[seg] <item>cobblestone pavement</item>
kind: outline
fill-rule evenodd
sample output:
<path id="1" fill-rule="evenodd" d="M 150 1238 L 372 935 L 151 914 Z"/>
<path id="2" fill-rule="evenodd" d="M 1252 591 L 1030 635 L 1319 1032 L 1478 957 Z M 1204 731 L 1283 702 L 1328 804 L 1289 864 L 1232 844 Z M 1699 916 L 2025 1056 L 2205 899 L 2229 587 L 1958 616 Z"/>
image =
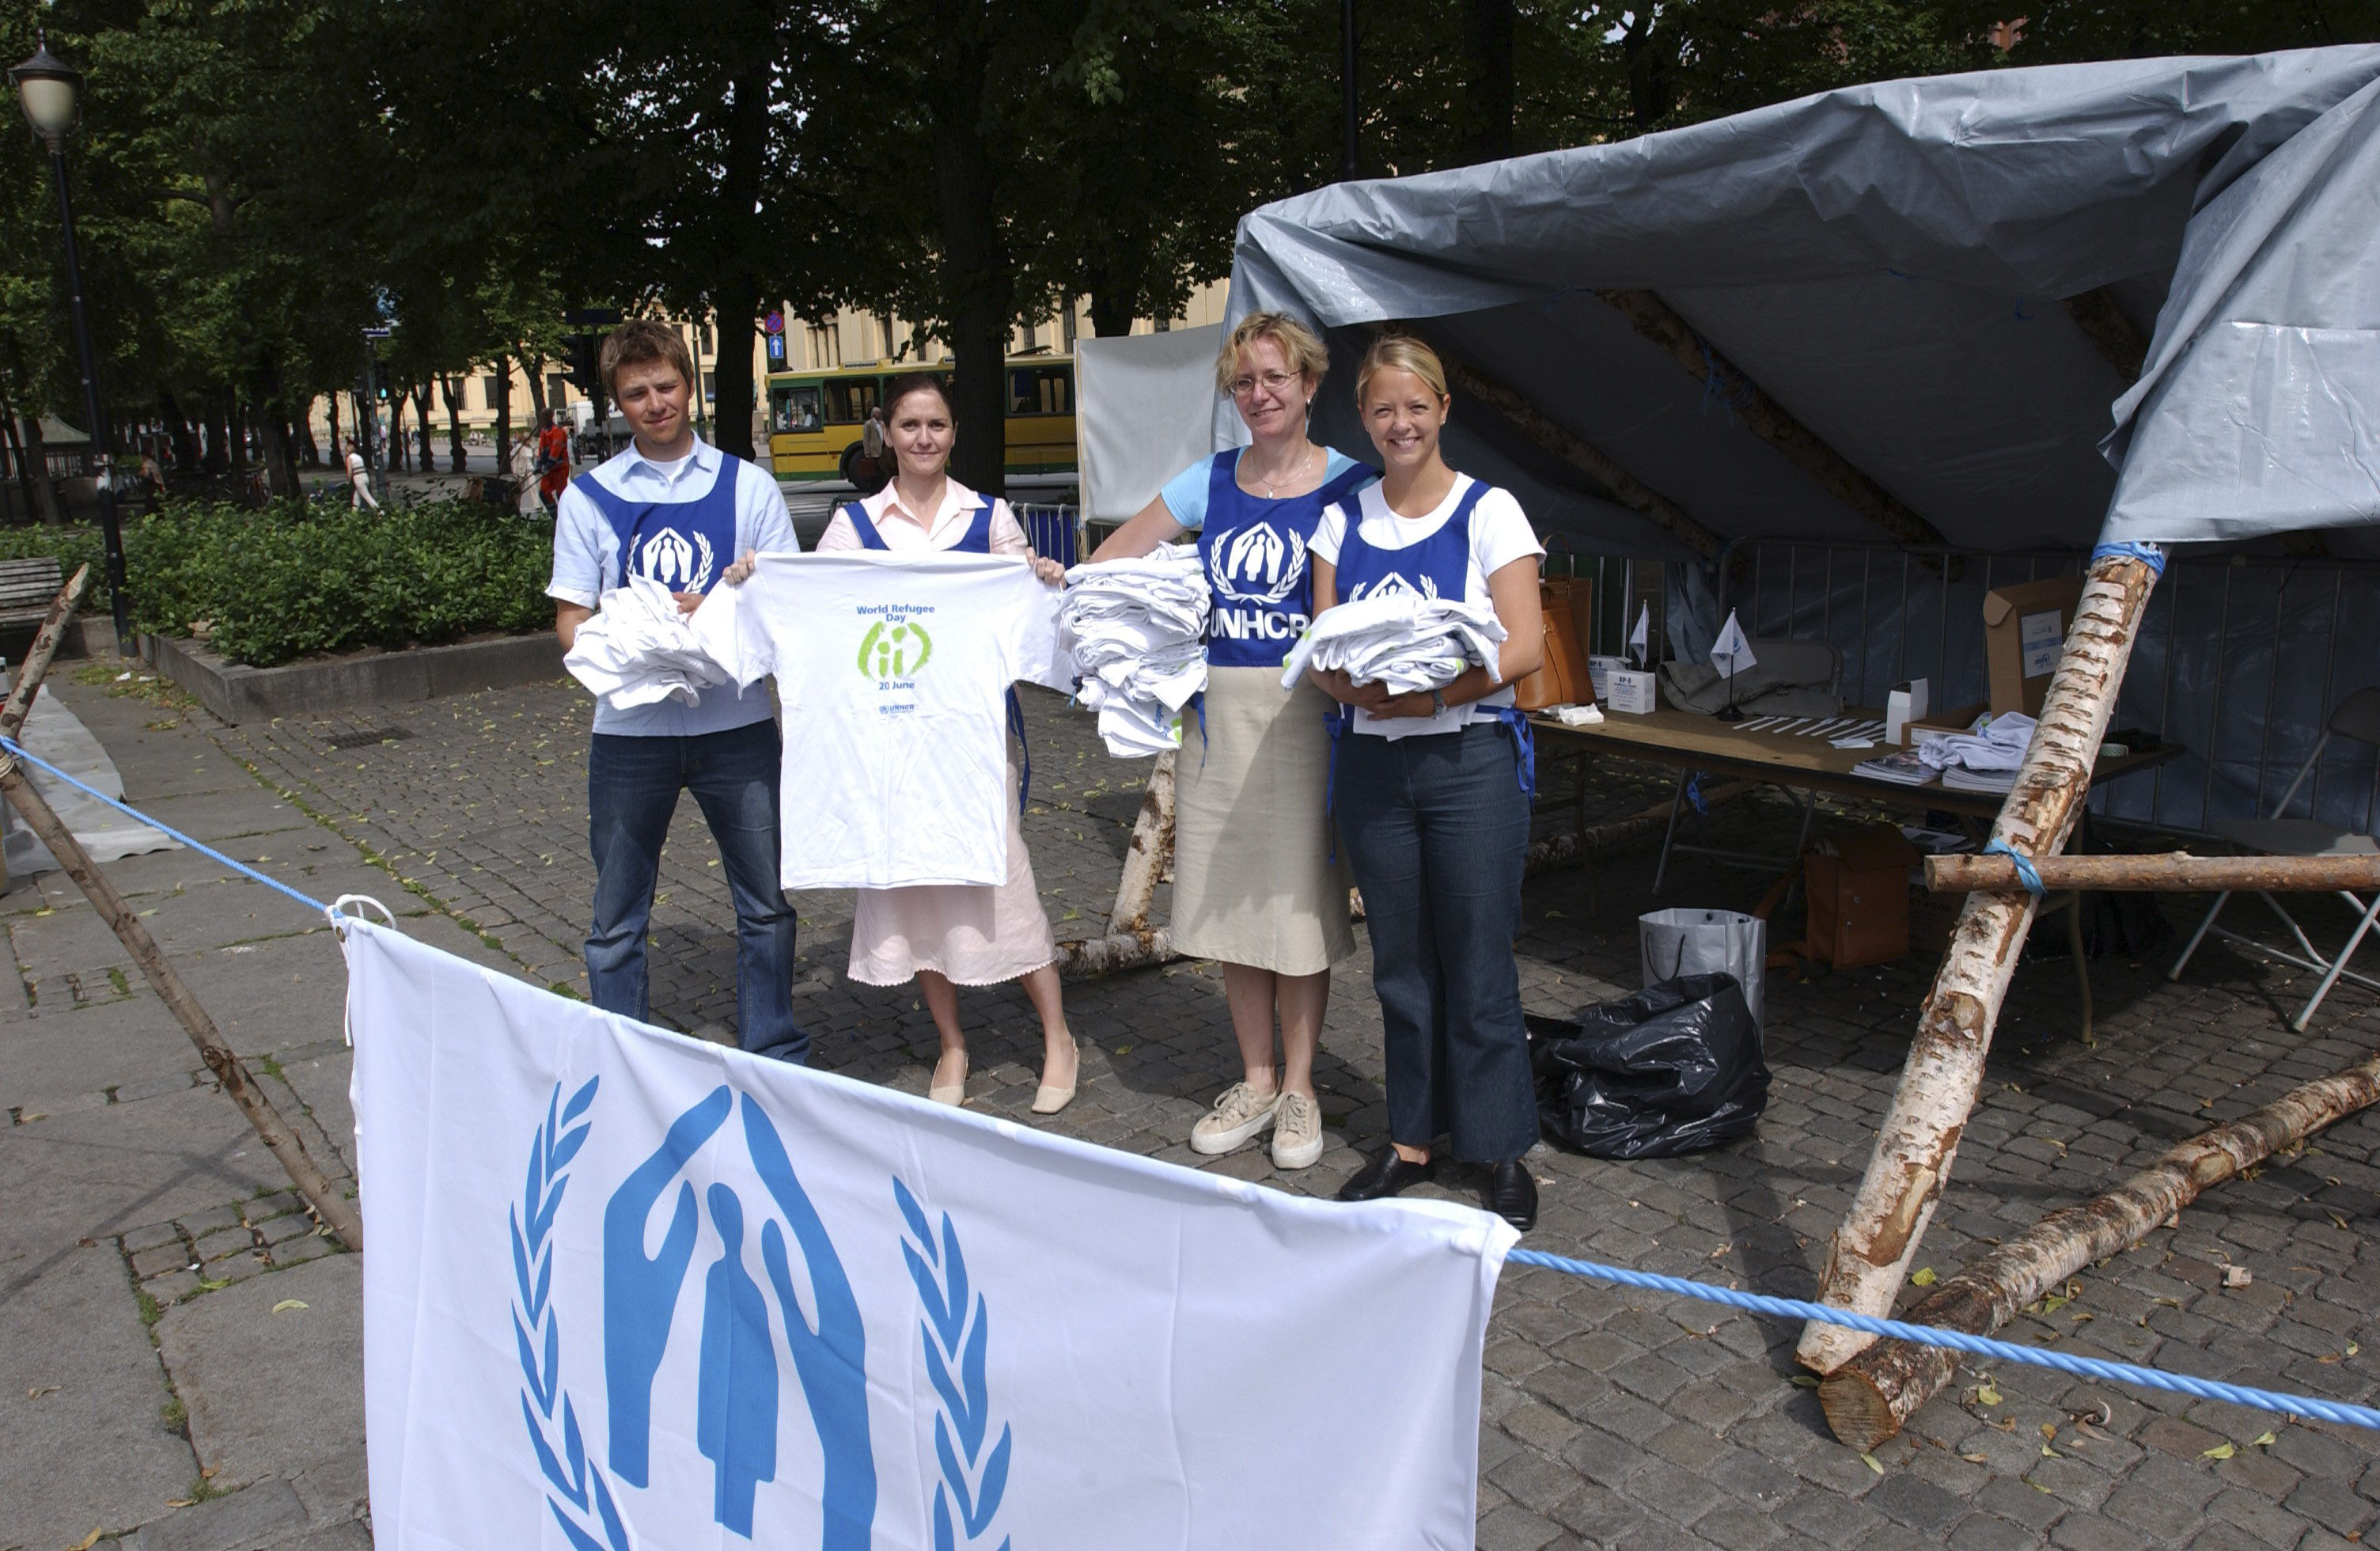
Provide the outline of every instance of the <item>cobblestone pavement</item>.
<path id="1" fill-rule="evenodd" d="M 2380 1436 L 2073 1381 L 2030 1366 L 1974 1366 L 1868 1459 L 1835 1444 L 1791 1360 L 1794 1327 L 1539 1270 L 1504 1276 L 1487 1349 L 1478 1540 L 1485 1548 L 1821 1545 L 2334 1547 L 2359 1543 L 2380 1512 Z M 186 725 L 143 736 L 176 757 L 228 757 L 360 853 L 309 830 L 306 889 L 375 891 L 430 939 L 575 994 L 591 871 L 585 842 L 585 700 L 561 684 L 251 728 Z M 2360 988 L 2337 990 L 2305 1036 L 2286 1027 L 2303 988 L 2295 973 L 2216 944 L 2168 985 L 2169 946 L 2093 962 L 2098 1024 L 2082 1039 L 2069 963 L 2029 961 L 2009 1000 L 1985 1086 L 1921 1263 L 1944 1276 L 2047 1210 L 2095 1194 L 2171 1143 L 2360 1058 L 2380 1041 L 2380 1012 Z M 1921 906 L 1918 951 L 1898 964 L 1769 985 L 1770 1105 L 1754 1138 L 1709 1155 L 1628 1165 L 1540 1152 L 1545 1209 L 1530 1246 L 1797 1297 L 1812 1293 L 1826 1239 L 1854 1191 L 1951 913 Z M 2204 1198 L 2141 1246 L 2090 1269 L 2008 1332 L 2015 1340 L 2368 1403 L 2375 1397 L 2380 1120 L 2364 1114 Z M 1190 963 L 1068 987 L 1069 1018 L 1086 1043 L 1084 1093 L 1053 1127 L 1090 1140 L 1294 1191 L 1329 1194 L 1383 1126 L 1376 1009 L 1362 955 L 1337 975 L 1319 1076 L 1330 1150 L 1312 1170 L 1278 1176 L 1260 1149 L 1203 1160 L 1184 1145 L 1190 1123 L 1235 1071 L 1219 975 Z M 1028 697 L 1037 789 L 1026 832 L 1058 935 L 1094 935 L 1106 916 L 1145 767 L 1105 757 L 1083 719 Z M 1648 905 L 1652 844 L 1527 886 L 1520 964 L 1529 1010 L 1560 1014 L 1635 986 L 1634 915 Z M 919 1092 L 935 1040 L 916 995 L 846 981 L 849 896 L 802 895 L 804 1002 L 823 1066 Z M 265 1177 L 169 1216 L 128 1214 L 112 1242 L 165 1318 L 240 1294 L 223 1268 L 270 1270 L 293 1251 Z M 734 1020 L 732 915 L 709 836 L 688 803 L 672 830 L 654 922 L 656 1020 L 724 1038 Z M 1022 994 L 1006 988 L 963 995 L 975 1048 L 972 1104 L 1025 1121 L 1038 1040 Z M 317 1031 L 275 1061 L 322 1145 L 344 1158 L 343 1063 Z M 1688 861 L 1660 901 L 1749 909 L 1767 879 Z M 1722 809 L 1706 823 L 1726 844 L 1782 848 L 1796 817 L 1767 795 Z M 1614 763 L 1588 772 L 1587 817 L 1634 811 L 1667 793 L 1662 773 Z M 280 1275 L 303 1278 L 347 1263 L 336 1255 Z M 143 780 L 106 729 L 138 801 Z M 238 854 L 293 855 L 280 837 Z M 1465 1196 L 1480 1181 L 1457 1170 L 1444 1186 Z"/>

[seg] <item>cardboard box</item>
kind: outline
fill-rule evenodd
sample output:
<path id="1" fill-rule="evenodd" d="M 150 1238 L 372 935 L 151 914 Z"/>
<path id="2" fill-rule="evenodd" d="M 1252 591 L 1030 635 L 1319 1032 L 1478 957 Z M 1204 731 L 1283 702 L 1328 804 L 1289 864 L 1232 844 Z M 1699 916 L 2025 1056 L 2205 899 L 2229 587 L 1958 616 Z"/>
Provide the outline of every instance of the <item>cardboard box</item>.
<path id="1" fill-rule="evenodd" d="M 1975 720 L 1992 709 L 1986 703 L 1978 702 L 1906 723 L 1899 745 L 1903 748 L 1913 748 L 1927 736 L 1969 733 Z"/>
<path id="2" fill-rule="evenodd" d="M 1615 655 L 1590 655 L 1587 660 L 1590 678 L 1595 697 L 1598 703 L 1608 700 L 1609 695 L 1609 675 L 1615 671 L 1627 671 L 1629 659 Z"/>
<path id="3" fill-rule="evenodd" d="M 1599 697 L 1606 709 L 1634 714 L 1648 714 L 1657 709 L 1657 676 L 1654 673 L 1615 669 L 1608 674 L 1606 685 L 1598 687 Z"/>
<path id="4" fill-rule="evenodd" d="M 2079 603 L 2083 584 L 2078 576 L 2032 582 L 1996 589 L 1986 594 L 1984 604 L 1990 709 L 1996 712 L 2020 711 L 2037 718 Z"/>

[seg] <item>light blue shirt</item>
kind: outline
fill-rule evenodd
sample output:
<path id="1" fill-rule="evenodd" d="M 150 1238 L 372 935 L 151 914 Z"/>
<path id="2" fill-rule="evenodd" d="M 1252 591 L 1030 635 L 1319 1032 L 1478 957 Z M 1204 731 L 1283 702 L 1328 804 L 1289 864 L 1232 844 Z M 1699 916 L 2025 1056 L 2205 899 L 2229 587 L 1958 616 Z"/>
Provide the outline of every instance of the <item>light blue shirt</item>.
<path id="1" fill-rule="evenodd" d="M 771 476 L 751 463 L 733 459 L 699 439 L 689 455 L 673 463 L 656 462 L 632 446 L 596 467 L 589 476 L 623 499 L 645 503 L 689 503 L 708 493 L 722 476 L 735 477 L 735 555 L 747 551 L 798 552 L 800 547 L 779 487 Z M 599 608 L 602 590 L 621 577 L 618 535 L 595 503 L 573 483 L 558 500 L 550 597 L 587 608 Z M 674 700 L 623 710 L 597 702 L 593 731 L 604 734 L 639 736 L 692 736 L 749 725 L 773 715 L 768 689 L 757 684 L 740 691 L 732 684 L 703 690 L 698 706 L 687 707 Z"/>
<path id="2" fill-rule="evenodd" d="M 1160 494 L 1170 513 L 1184 529 L 1194 531 L 1202 528 L 1208 506 L 1212 459 L 1200 459 L 1162 486 Z M 1326 466 L 1321 484 L 1327 484 L 1356 463 L 1333 448 L 1326 448 Z M 1234 467 L 1237 454 L 1245 448 L 1234 450 Z"/>

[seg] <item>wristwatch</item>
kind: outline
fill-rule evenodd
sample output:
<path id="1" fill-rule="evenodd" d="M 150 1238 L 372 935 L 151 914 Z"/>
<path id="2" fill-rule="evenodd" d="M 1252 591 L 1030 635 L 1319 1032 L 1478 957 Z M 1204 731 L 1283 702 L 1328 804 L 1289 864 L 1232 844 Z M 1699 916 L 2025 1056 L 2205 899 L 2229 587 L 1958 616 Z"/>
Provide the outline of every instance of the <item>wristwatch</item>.
<path id="1" fill-rule="evenodd" d="M 1449 708 L 1440 688 L 1433 686 L 1429 692 L 1435 714 L 1443 714 Z"/>

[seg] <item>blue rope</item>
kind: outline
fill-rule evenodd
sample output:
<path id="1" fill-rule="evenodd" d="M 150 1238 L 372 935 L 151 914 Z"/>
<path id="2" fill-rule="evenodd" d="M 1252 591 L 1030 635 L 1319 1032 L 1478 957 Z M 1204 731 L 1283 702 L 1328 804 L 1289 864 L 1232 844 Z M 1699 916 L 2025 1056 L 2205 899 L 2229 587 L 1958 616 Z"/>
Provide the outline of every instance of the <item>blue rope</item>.
<path id="1" fill-rule="evenodd" d="M 2285 1414 L 2380 1431 L 2380 1410 L 2344 1402 L 2286 1394 L 1994 1339 L 1964 1332 L 1871 1316 L 1808 1302 L 1751 1293 L 1678 1278 L 1630 1270 L 1517 1248 L 1507 1254 L 1508 1261 L 1652 1290 L 1674 1293 L 1755 1313 L 1828 1324 L 1923 1345 L 1945 1348 L 1985 1357 L 2049 1368 L 2082 1378 L 2125 1383 Z"/>
<path id="2" fill-rule="evenodd" d="M 0 736 L 0 748 L 132 818 L 256 881 L 261 882 L 319 915 L 328 915 L 329 907 L 280 881 L 218 851 L 95 789 L 32 754 L 14 740 Z"/>
<path id="3" fill-rule="evenodd" d="M 2004 840 L 1995 839 L 1982 849 L 1981 854 L 2004 856 L 2012 861 L 2019 880 L 2022 887 L 2037 900 L 2046 895 L 2046 888 L 2031 860 L 2009 846 Z"/>
<path id="4" fill-rule="evenodd" d="M 2142 561 L 2151 568 L 2153 575 L 2161 576 L 2167 562 L 2166 553 L 2160 546 L 2151 543 L 2126 541 L 2100 542 L 2092 551 L 2090 561 L 2094 565 L 2103 559 L 2131 558 Z"/>

